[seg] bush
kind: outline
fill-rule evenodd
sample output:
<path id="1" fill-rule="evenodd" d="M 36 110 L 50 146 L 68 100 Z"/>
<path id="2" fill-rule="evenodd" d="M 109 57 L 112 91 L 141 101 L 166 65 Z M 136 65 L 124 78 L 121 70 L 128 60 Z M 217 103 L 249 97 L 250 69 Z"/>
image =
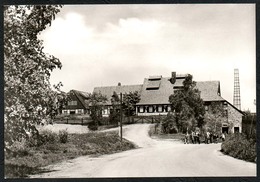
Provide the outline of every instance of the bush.
<path id="1" fill-rule="evenodd" d="M 98 127 L 97 123 L 96 123 L 92 121 L 92 122 L 88 124 L 88 127 L 90 130 L 94 130 L 92 131 L 98 130 Z"/>
<path id="2" fill-rule="evenodd" d="M 10 147 L 8 151 L 6 156 L 7 158 L 12 157 L 16 157 L 20 156 L 21 157 L 26 156 L 30 154 L 28 147 L 26 143 L 26 141 L 27 140 L 23 139 L 20 141 L 15 141 Z"/>
<path id="3" fill-rule="evenodd" d="M 175 118 L 173 114 L 168 113 L 166 118 L 163 119 L 161 125 L 161 132 L 165 134 L 167 134 L 178 133 L 178 129 L 177 127 Z"/>
<path id="4" fill-rule="evenodd" d="M 50 130 L 42 130 L 38 137 L 38 146 L 41 145 L 48 143 L 56 143 L 58 140 L 58 135 L 54 132 Z"/>
<path id="5" fill-rule="evenodd" d="M 68 134 L 67 130 L 60 130 L 59 133 L 59 139 L 61 143 L 67 143 L 68 139 Z"/>
<path id="6" fill-rule="evenodd" d="M 237 134 L 232 134 L 227 136 L 225 141 L 222 143 L 221 147 L 221 151 L 228 155 L 229 155 L 236 158 L 251 162 L 256 162 L 256 140 L 253 138 L 247 138 L 247 136 L 245 134 L 241 133 L 235 133 Z"/>

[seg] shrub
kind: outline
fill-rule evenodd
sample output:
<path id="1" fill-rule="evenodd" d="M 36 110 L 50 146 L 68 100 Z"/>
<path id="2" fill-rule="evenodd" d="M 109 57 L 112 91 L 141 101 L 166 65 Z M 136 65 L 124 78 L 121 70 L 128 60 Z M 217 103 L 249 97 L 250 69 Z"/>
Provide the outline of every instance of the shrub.
<path id="1" fill-rule="evenodd" d="M 68 139 L 68 134 L 67 130 L 60 130 L 59 133 L 59 139 L 61 143 L 67 143 Z"/>
<path id="2" fill-rule="evenodd" d="M 24 139 L 20 140 L 22 141 L 15 141 L 10 147 L 7 153 L 7 156 L 5 157 L 11 157 L 26 156 L 30 154 L 28 147 L 26 144 L 26 140 Z"/>
<path id="3" fill-rule="evenodd" d="M 98 129 L 98 127 L 97 123 L 96 123 L 92 121 L 92 122 L 88 124 L 88 127 L 89 129 L 94 131 Z"/>
<path id="4" fill-rule="evenodd" d="M 44 129 L 46 130 L 42 130 L 38 137 L 38 146 L 41 145 L 48 143 L 53 143 L 57 142 L 58 138 L 58 135 L 54 132 L 50 130 Z"/>
<path id="5" fill-rule="evenodd" d="M 245 134 L 241 133 L 235 133 L 237 134 L 232 134 L 227 136 L 225 141 L 222 143 L 221 147 L 221 151 L 228 155 L 232 156 L 233 157 L 251 162 L 256 162 L 256 140 L 253 138 L 247 138 L 247 136 Z"/>

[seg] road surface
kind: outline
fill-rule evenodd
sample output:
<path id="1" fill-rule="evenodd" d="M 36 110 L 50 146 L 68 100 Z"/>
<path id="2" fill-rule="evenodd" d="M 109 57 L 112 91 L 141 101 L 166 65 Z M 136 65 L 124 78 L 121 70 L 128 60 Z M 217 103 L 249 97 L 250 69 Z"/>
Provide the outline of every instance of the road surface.
<path id="1" fill-rule="evenodd" d="M 30 176 L 33 178 L 80 178 L 99 177 L 103 178 L 110 177 L 191 177 L 240 176 L 256 176 L 256 164 L 240 160 L 224 155 L 220 151 L 220 144 L 184 144 L 180 142 L 172 140 L 158 140 L 150 138 L 148 135 L 149 124 L 137 124 L 124 127 L 123 134 L 125 138 L 135 143 L 140 147 L 136 149 L 110 155 L 105 155 L 97 157 L 84 156 L 47 167 L 47 169 L 54 171 L 46 173 L 38 175 Z"/>

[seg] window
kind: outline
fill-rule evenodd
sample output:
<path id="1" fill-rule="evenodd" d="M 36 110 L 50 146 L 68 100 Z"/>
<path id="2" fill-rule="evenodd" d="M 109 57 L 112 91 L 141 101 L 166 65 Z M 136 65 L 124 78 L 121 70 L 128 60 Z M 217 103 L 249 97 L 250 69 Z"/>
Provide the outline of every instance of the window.
<path id="1" fill-rule="evenodd" d="M 225 110 L 225 115 L 228 116 L 228 110 Z"/>
<path id="2" fill-rule="evenodd" d="M 77 101 L 70 101 L 69 100 L 68 105 L 77 105 Z"/>
<path id="3" fill-rule="evenodd" d="M 159 87 L 148 87 L 150 88 L 146 88 L 146 90 L 159 90 Z"/>
<path id="4" fill-rule="evenodd" d="M 234 133 L 239 133 L 239 127 L 234 127 Z"/>
<path id="5" fill-rule="evenodd" d="M 158 106 L 157 108 L 157 112 L 163 112 L 163 110 L 162 106 Z"/>
<path id="6" fill-rule="evenodd" d="M 149 113 L 154 112 L 154 110 L 153 106 L 149 106 L 148 108 L 148 112 L 151 112 Z"/>
<path id="7" fill-rule="evenodd" d="M 75 110 L 70 110 L 70 114 L 76 114 Z"/>
<path id="8" fill-rule="evenodd" d="M 104 109 L 103 111 L 103 115 L 104 113 L 105 115 L 108 114 L 108 109 Z"/>
<path id="9" fill-rule="evenodd" d="M 139 112 L 142 113 L 144 112 L 144 110 L 143 106 L 140 106 L 139 108 Z"/>
<path id="10" fill-rule="evenodd" d="M 77 110 L 78 115 L 79 114 L 82 114 L 82 112 L 83 114 L 82 109 L 81 109 Z"/>

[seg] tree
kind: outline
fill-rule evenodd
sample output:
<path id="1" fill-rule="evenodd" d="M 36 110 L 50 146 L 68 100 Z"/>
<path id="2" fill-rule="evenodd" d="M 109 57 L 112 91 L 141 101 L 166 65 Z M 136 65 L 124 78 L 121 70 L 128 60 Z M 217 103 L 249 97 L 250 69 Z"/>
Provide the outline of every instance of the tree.
<path id="1" fill-rule="evenodd" d="M 191 80 L 193 79 L 192 75 L 188 74 L 183 82 L 183 88 L 178 90 L 175 90 L 173 94 L 169 96 L 169 101 L 171 104 L 172 109 L 174 113 L 175 120 L 178 131 L 180 131 L 184 132 L 189 128 L 201 127 L 204 123 L 204 117 L 205 111 L 203 101 L 200 97 L 200 92 L 199 90 L 195 88 L 196 84 L 196 82 Z"/>
<path id="2" fill-rule="evenodd" d="M 168 112 L 166 117 L 162 120 L 161 125 L 161 132 L 164 133 L 168 134 L 171 133 L 178 133 L 178 131 L 176 123 L 176 117 L 172 114 L 174 113 Z"/>
<path id="3" fill-rule="evenodd" d="M 89 128 L 93 130 L 97 130 L 99 125 L 101 124 L 102 118 L 102 112 L 103 104 L 107 101 L 107 97 L 103 95 L 99 92 L 94 92 L 88 96 L 90 100 L 90 116 L 92 120 L 93 121 L 89 124 Z"/>
<path id="4" fill-rule="evenodd" d="M 249 110 L 243 111 L 244 113 L 244 114 L 242 118 L 242 132 L 245 133 L 248 138 L 256 138 L 256 114 L 251 113 L 251 111 Z"/>
<path id="5" fill-rule="evenodd" d="M 25 6 L 4 6 L 4 97 L 5 110 L 4 117 L 4 125 L 5 147 L 10 146 L 14 141 L 26 138 L 31 134 L 37 132 L 35 125 L 37 123 L 47 116 L 46 109 L 53 100 L 56 93 L 52 90 L 49 81 L 51 71 L 56 68 L 61 68 L 62 66 L 61 62 L 56 58 L 43 52 L 43 42 L 36 36 L 49 25 L 51 25 L 51 21 L 55 19 L 55 15 L 60 11 L 61 5 L 55 5 L 33 6 L 27 5 Z"/>
<path id="6" fill-rule="evenodd" d="M 135 111 L 135 105 L 139 102 L 141 98 L 139 97 L 141 97 L 139 92 L 137 91 L 133 92 L 131 92 L 123 94 L 122 104 L 122 108 L 125 115 L 126 116 L 128 117 L 128 122 L 130 122 L 130 116 L 134 116 L 136 112 Z"/>
<path id="7" fill-rule="evenodd" d="M 114 124 L 118 125 L 118 122 L 120 122 L 120 99 L 117 93 L 115 92 L 114 91 L 111 99 L 112 108 L 110 109 L 109 122 Z"/>
<path id="8" fill-rule="evenodd" d="M 57 85 L 53 85 L 53 86 L 55 89 L 55 91 L 53 91 L 53 95 L 52 97 L 53 99 L 49 101 L 47 108 L 46 114 L 50 116 L 53 120 L 55 116 L 62 113 L 62 109 L 64 109 L 68 102 L 70 98 L 67 94 L 60 89 L 63 85 L 60 81 Z"/>

